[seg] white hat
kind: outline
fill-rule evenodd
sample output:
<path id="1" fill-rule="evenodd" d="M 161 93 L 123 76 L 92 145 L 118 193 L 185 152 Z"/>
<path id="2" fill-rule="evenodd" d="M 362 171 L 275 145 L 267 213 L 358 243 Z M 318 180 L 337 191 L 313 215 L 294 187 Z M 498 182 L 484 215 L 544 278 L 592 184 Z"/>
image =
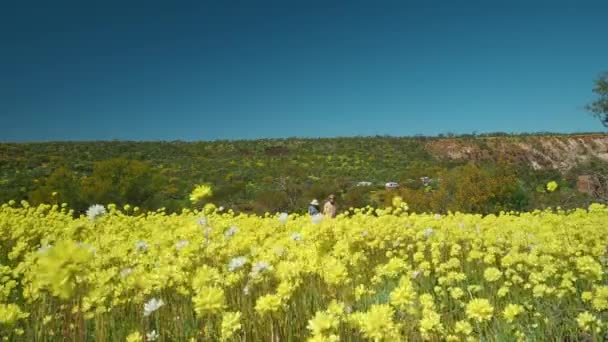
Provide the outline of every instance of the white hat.
<path id="1" fill-rule="evenodd" d="M 313 199 L 310 204 L 313 205 L 319 205 L 319 203 L 317 199 Z"/>

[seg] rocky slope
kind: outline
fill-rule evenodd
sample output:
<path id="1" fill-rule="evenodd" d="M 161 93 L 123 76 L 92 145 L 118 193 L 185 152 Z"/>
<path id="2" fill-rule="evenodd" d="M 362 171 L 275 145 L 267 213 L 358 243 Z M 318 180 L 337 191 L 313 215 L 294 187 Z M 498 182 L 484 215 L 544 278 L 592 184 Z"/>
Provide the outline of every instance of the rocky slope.
<path id="1" fill-rule="evenodd" d="M 441 159 L 455 160 L 492 161 L 504 160 L 524 162 L 535 169 L 543 169 L 550 168 L 565 171 L 581 163 L 594 158 L 608 162 L 608 134 L 587 134 L 583 135 L 545 136 L 516 136 L 438 139 L 429 141 L 425 147 L 428 152 Z"/>

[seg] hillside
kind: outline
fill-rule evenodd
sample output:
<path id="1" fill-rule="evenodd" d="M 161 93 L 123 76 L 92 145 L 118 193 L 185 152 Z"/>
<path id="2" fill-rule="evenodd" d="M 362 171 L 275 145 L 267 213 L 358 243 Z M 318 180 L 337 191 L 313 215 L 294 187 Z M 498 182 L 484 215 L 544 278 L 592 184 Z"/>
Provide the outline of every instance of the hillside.
<path id="1" fill-rule="evenodd" d="M 608 134 L 590 134 L 588 135 L 544 136 L 510 137 L 492 137 L 480 138 L 470 141 L 459 139 L 437 139 L 426 144 L 426 148 L 435 158 L 456 160 L 481 161 L 497 161 L 501 158 L 506 158 L 511 161 L 526 164 L 535 169 L 556 169 L 565 171 L 594 159 L 608 162 Z"/>
<path id="2" fill-rule="evenodd" d="M 425 184 L 426 193 L 414 207 L 420 210 L 474 210 L 463 204 L 452 204 L 456 188 L 468 183 L 457 177 L 488 179 L 509 189 L 496 190 L 502 194 L 484 194 L 489 202 L 475 209 L 491 212 L 503 209 L 524 210 L 551 205 L 578 206 L 602 199 L 608 167 L 608 134 L 582 134 L 578 135 L 534 135 L 466 136 L 437 138 L 421 137 L 368 137 L 317 139 L 270 139 L 242 141 L 184 142 L 140 142 L 118 141 L 86 142 L 0 143 L 0 202 L 25 199 L 31 202 L 68 202 L 71 207 L 81 210 L 92 202 L 128 203 L 150 209 L 164 207 L 171 212 L 189 206 L 188 195 L 195 184 L 210 183 L 214 189 L 213 202 L 238 210 L 260 212 L 280 210 L 303 210 L 310 198 L 322 198 L 332 191 L 340 194 L 343 206 L 380 205 L 390 203 L 382 184 L 391 181 L 400 182 L 399 193 L 409 202 L 416 201 L 415 191 L 421 191 L 420 177 L 428 177 L 432 180 L 447 179 L 441 183 Z M 541 195 L 543 184 L 552 180 L 558 181 L 563 195 Z M 589 176 L 594 189 L 585 195 L 576 190 L 581 176 Z M 515 206 L 507 203 L 516 192 L 527 199 Z M 360 189 L 354 185 L 362 181 L 371 182 L 373 186 Z M 130 177 L 130 186 L 120 180 Z M 472 181 L 470 190 L 480 185 Z M 508 199 L 502 198 L 505 191 L 509 192 Z M 450 178 L 455 178 L 449 190 Z"/>

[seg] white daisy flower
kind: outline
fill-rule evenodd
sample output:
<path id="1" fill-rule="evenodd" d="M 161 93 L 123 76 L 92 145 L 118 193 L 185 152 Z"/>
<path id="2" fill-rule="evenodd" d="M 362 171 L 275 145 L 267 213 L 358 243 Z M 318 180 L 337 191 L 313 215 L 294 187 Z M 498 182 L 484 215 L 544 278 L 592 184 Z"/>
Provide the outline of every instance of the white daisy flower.
<path id="1" fill-rule="evenodd" d="M 147 242 L 143 241 L 140 241 L 136 242 L 136 250 L 139 251 L 144 251 L 148 249 L 149 248 L 149 244 Z"/>
<path id="2" fill-rule="evenodd" d="M 106 210 L 104 206 L 102 205 L 97 204 L 90 206 L 86 212 L 86 214 L 91 221 L 93 221 L 98 217 L 103 215 L 106 214 Z"/>
<path id="3" fill-rule="evenodd" d="M 163 300 L 161 299 L 152 298 L 151 300 L 144 304 L 144 317 L 146 317 L 150 315 L 161 307 L 165 304 Z"/>
<path id="4" fill-rule="evenodd" d="M 287 222 L 289 218 L 289 214 L 287 213 L 281 213 L 278 218 L 278 219 L 281 223 L 285 223 Z"/>
<path id="5" fill-rule="evenodd" d="M 252 270 L 250 274 L 251 277 L 255 277 L 260 273 L 266 270 L 269 270 L 270 268 L 270 264 L 266 262 L 258 262 L 253 265 Z"/>
<path id="6" fill-rule="evenodd" d="M 238 232 L 238 228 L 236 226 L 232 226 L 224 232 L 224 236 L 228 238 L 231 237 Z"/>
<path id="7" fill-rule="evenodd" d="M 176 243 L 176 248 L 178 251 L 182 249 L 187 246 L 188 246 L 189 242 L 188 240 L 181 240 Z"/>
<path id="8" fill-rule="evenodd" d="M 232 272 L 242 267 L 246 264 L 247 260 L 247 258 L 242 256 L 240 256 L 231 259 L 228 265 L 228 269 L 231 273 Z"/>
<path id="9" fill-rule="evenodd" d="M 158 340 L 159 334 L 155 331 L 157 330 L 152 330 L 152 331 L 146 334 L 146 341 L 147 341 L 151 342 L 156 340 L 157 338 Z"/>

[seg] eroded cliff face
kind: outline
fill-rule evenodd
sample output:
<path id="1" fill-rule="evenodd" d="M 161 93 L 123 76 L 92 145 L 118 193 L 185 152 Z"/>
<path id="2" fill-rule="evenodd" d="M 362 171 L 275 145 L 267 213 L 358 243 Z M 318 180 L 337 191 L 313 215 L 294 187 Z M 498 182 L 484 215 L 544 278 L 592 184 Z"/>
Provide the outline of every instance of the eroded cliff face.
<path id="1" fill-rule="evenodd" d="M 608 162 L 608 134 L 590 134 L 588 135 L 554 136 L 539 136 L 519 137 L 515 136 L 468 138 L 450 138 L 434 140 L 427 143 L 425 147 L 430 153 L 441 159 L 481 161 L 492 161 L 505 160 L 525 163 L 535 169 L 556 169 L 565 171 L 592 158 L 596 158 Z"/>

